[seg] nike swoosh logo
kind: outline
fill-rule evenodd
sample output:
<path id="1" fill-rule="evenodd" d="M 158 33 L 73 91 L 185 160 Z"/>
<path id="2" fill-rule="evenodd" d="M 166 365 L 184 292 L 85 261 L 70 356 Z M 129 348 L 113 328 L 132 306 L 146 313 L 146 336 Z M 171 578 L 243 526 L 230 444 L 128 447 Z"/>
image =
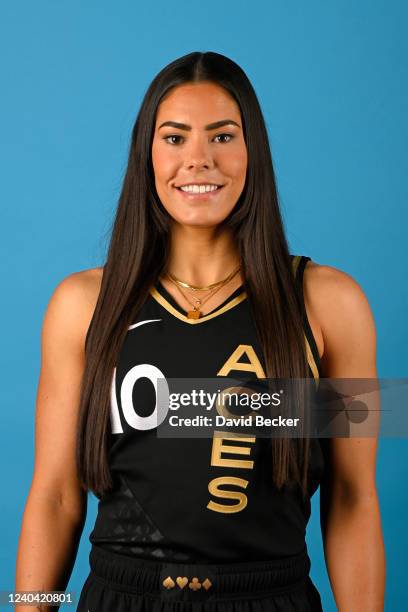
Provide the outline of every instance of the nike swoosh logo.
<path id="1" fill-rule="evenodd" d="M 141 321 L 129 326 L 128 329 L 129 330 L 130 330 L 145 324 L 148 323 L 159 321 L 163 320 L 161 319 L 155 319 L 151 320 L 147 320 Z"/>

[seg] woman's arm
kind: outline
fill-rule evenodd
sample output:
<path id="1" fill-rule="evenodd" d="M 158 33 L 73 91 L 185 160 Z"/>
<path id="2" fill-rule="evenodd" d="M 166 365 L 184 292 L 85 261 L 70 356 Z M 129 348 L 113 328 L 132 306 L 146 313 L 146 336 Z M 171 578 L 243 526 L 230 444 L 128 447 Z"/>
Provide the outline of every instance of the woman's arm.
<path id="1" fill-rule="evenodd" d="M 384 608 L 385 572 L 385 556 L 378 499 L 375 478 L 377 439 L 367 438 L 333 438 L 329 440 L 328 477 L 322 482 L 320 491 L 321 509 L 321 523 L 326 563 L 335 599 L 340 612 L 381 612 Z M 360 286 L 348 275 L 332 267 L 312 265 L 305 275 L 307 297 L 315 318 L 320 324 L 324 345 L 322 360 L 323 376 L 329 378 L 377 378 L 376 363 L 376 338 L 374 321 L 369 304 Z"/>
<path id="2" fill-rule="evenodd" d="M 56 288 L 49 302 L 43 323 L 41 349 L 41 370 L 37 394 L 35 429 L 35 460 L 33 477 L 24 512 L 18 548 L 15 591 L 30 590 L 39 591 L 65 590 L 73 567 L 86 515 L 87 495 L 81 488 L 77 476 L 75 454 L 77 414 L 80 386 L 84 365 L 84 340 L 96 301 L 94 270 L 90 270 L 69 275 Z M 15 609 L 22 612 L 34 611 L 32 606 L 19 606 Z"/>

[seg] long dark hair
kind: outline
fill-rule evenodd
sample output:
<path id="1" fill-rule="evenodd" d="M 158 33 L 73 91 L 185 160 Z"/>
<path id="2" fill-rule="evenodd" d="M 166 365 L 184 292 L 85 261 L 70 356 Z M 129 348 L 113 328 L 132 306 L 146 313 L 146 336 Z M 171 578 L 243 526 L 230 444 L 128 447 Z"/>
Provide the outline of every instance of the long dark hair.
<path id="1" fill-rule="evenodd" d="M 245 72 L 231 59 L 215 52 L 193 52 L 172 62 L 160 71 L 147 90 L 133 128 L 128 163 L 114 221 L 98 299 L 85 342 L 86 362 L 82 382 L 79 412 L 77 450 L 78 473 L 83 487 L 100 496 L 113 486 L 108 461 L 110 390 L 114 367 L 128 328 L 147 298 L 150 286 L 156 282 L 166 264 L 169 241 L 169 215 L 159 200 L 155 187 L 151 150 L 158 106 L 170 89 L 185 83 L 208 81 L 221 85 L 233 98 L 240 108 L 248 157 L 246 182 L 242 193 L 234 208 L 221 225 L 232 230 L 239 250 L 247 294 L 264 356 L 267 378 L 308 378 L 308 368 L 300 304 L 291 267 L 291 261 L 278 202 L 277 189 L 266 127 L 256 94 Z M 271 466 L 273 482 L 279 488 L 291 480 L 300 484 L 302 492 L 306 495 L 309 457 L 309 440 L 302 438 L 295 439 L 281 438 L 272 440 Z"/>

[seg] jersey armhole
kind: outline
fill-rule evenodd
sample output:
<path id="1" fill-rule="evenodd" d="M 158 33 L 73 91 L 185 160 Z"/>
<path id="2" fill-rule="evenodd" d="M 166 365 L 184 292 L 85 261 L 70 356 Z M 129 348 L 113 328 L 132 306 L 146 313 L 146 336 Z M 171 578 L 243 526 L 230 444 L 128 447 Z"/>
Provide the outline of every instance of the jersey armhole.
<path id="1" fill-rule="evenodd" d="M 308 261 L 311 261 L 311 258 L 307 256 L 294 256 L 293 263 L 296 284 L 300 300 L 302 316 L 305 334 L 307 339 L 320 377 L 322 369 L 320 357 L 316 341 L 307 315 L 304 297 L 304 284 L 303 286 L 304 271 Z"/>

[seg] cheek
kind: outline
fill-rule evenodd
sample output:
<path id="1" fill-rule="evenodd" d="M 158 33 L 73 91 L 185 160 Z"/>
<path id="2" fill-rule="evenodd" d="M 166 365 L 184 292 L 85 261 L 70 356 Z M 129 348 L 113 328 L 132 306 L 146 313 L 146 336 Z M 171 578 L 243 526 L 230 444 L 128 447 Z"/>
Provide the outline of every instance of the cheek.
<path id="1" fill-rule="evenodd" d="M 247 154 L 246 149 L 240 148 L 232 155 L 230 154 L 225 156 L 223 160 L 223 164 L 224 171 L 232 177 L 236 181 L 241 182 L 245 180 L 247 165 Z"/>
<path id="2" fill-rule="evenodd" d="M 153 145 L 152 150 L 152 160 L 154 172 L 156 178 L 156 182 L 159 182 L 169 180 L 172 176 L 177 165 L 174 154 L 170 155 L 163 147 Z"/>

